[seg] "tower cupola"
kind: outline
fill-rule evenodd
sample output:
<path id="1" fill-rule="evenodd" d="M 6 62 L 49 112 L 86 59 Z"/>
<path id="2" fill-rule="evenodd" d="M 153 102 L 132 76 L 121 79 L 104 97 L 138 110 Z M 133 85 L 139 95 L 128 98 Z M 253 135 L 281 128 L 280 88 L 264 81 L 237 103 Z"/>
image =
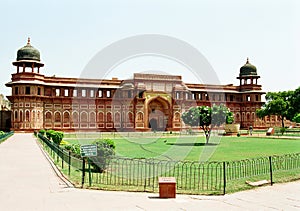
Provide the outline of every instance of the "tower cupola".
<path id="1" fill-rule="evenodd" d="M 28 38 L 27 44 L 23 47 L 18 50 L 17 52 L 17 56 L 16 61 L 12 63 L 15 66 L 17 66 L 17 73 L 20 73 L 20 67 L 22 68 L 22 72 L 26 72 L 26 69 L 29 68 L 31 69 L 31 72 L 36 72 L 33 70 L 37 69 L 37 73 L 39 73 L 40 67 L 43 67 L 44 65 L 44 64 L 40 62 L 40 54 L 39 50 L 38 50 L 32 46 L 30 42 L 30 38 Z"/>

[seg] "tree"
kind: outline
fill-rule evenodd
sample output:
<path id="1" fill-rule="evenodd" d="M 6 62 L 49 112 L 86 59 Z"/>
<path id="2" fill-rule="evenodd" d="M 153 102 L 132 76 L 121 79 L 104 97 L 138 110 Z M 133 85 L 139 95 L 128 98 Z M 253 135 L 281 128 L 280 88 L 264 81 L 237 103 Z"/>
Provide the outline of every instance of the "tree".
<path id="1" fill-rule="evenodd" d="M 300 113 L 297 114 L 297 116 L 296 114 L 292 120 L 293 121 L 297 123 L 300 123 Z"/>
<path id="2" fill-rule="evenodd" d="M 206 137 L 206 144 L 208 144 L 211 133 L 212 128 L 216 126 L 219 126 L 225 123 L 232 123 L 234 119 L 233 114 L 225 105 L 221 104 L 222 105 L 214 105 L 211 107 L 205 106 L 193 107 L 191 108 L 187 111 L 182 114 L 182 119 L 184 123 L 189 125 L 192 126 L 197 126 L 201 128 L 204 132 Z"/>
<path id="3" fill-rule="evenodd" d="M 281 121 L 282 127 L 284 127 L 284 118 L 292 120 L 291 119 L 291 111 L 292 109 L 291 104 L 291 100 L 293 93 L 293 91 L 285 91 L 281 92 L 268 92 L 265 97 L 266 98 L 266 102 L 262 107 L 262 108 L 257 110 L 256 113 L 259 118 L 264 118 L 262 117 L 273 115 L 277 115 Z"/>
<path id="4" fill-rule="evenodd" d="M 298 116 L 300 115 L 300 87 L 298 87 L 292 94 L 290 101 L 291 101 L 291 107 L 289 111 L 289 118 L 298 123 L 300 122 L 297 122 L 297 116 Z M 298 117 L 299 119 L 300 117 Z M 295 121 L 294 119 L 295 117 Z"/>

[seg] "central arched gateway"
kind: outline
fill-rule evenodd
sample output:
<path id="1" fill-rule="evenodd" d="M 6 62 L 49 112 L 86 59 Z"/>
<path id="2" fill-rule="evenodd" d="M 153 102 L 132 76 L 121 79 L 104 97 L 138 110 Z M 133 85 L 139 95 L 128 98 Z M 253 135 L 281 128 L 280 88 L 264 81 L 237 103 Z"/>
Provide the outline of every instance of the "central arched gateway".
<path id="1" fill-rule="evenodd" d="M 147 106 L 148 108 L 148 126 L 151 130 L 156 131 L 163 131 L 168 130 L 166 129 L 170 127 L 170 114 L 171 114 L 169 102 L 164 99 L 160 97 L 157 97 L 149 101 Z"/>

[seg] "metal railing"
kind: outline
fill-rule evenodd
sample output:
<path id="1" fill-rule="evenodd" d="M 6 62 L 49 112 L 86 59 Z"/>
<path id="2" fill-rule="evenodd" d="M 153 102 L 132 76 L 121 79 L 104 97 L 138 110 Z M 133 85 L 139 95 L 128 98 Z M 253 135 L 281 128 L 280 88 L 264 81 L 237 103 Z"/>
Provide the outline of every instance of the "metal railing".
<path id="1" fill-rule="evenodd" d="M 84 185 L 96 187 L 103 189 L 118 190 L 150 191 L 154 192 L 158 191 L 158 177 L 176 177 L 177 193 L 208 194 L 225 194 L 229 182 L 236 181 L 247 178 L 254 178 L 258 176 L 262 176 L 270 180 L 273 185 L 273 178 L 275 173 L 296 170 L 300 170 L 300 153 L 277 156 L 271 156 L 237 161 L 215 162 L 200 162 L 178 161 L 167 161 L 151 159 L 135 159 L 119 157 L 110 158 L 109 163 L 104 171 L 100 172 L 93 168 L 92 163 L 94 159 L 83 159 L 75 156 L 68 151 L 61 148 L 50 141 L 45 137 L 39 134 L 41 142 L 46 150 L 56 163 L 69 178 L 75 184 L 83 187 Z"/>

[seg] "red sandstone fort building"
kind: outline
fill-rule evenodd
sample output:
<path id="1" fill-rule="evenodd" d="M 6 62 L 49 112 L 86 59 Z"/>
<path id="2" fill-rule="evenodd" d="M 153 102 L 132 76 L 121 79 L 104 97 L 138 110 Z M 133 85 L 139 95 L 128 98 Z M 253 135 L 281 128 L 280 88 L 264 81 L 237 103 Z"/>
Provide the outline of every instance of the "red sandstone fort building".
<path id="1" fill-rule="evenodd" d="M 12 89 L 11 96 L 7 96 L 11 103 L 12 115 L 11 122 L 12 130 L 19 131 L 31 131 L 43 128 L 67 131 L 135 131 L 166 130 L 175 131 L 187 128 L 181 119 L 181 114 L 192 106 L 200 105 L 225 104 L 234 113 L 235 123 L 239 123 L 242 128 L 255 127 L 266 127 L 266 122 L 256 118 L 256 110 L 262 106 L 261 97 L 264 93 L 258 82 L 259 77 L 256 67 L 247 61 L 245 65 L 241 67 L 238 77 L 239 85 L 235 86 L 231 84 L 226 85 L 193 84 L 182 81 L 182 76 L 170 75 L 148 74 L 135 73 L 131 80 L 120 80 L 116 78 L 98 80 L 94 79 L 51 77 L 44 75 L 41 70 L 44 65 L 40 59 L 40 52 L 32 46 L 29 39 L 27 45 L 18 50 L 16 60 L 12 64 L 17 68 L 11 79 L 6 85 Z"/>

